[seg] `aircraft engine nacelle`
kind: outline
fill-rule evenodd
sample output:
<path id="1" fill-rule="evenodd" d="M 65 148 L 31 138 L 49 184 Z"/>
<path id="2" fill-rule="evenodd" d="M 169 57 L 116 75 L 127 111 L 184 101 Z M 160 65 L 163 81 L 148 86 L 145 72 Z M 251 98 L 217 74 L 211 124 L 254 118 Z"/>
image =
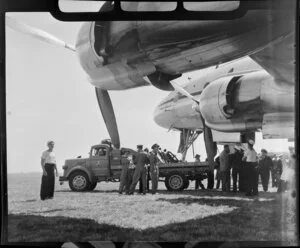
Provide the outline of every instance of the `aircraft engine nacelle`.
<path id="1" fill-rule="evenodd" d="M 262 71 L 254 71 L 243 74 L 232 74 L 229 76 L 222 77 L 210 83 L 203 91 L 200 97 L 200 110 L 206 122 L 207 126 L 215 130 L 226 132 L 240 132 L 248 130 L 255 130 L 263 128 L 262 127 L 264 113 L 277 112 L 294 112 L 294 90 L 293 86 L 281 85 L 275 82 L 275 80 L 266 71 L 260 70 Z"/>
<path id="2" fill-rule="evenodd" d="M 143 78 L 147 75 L 156 72 L 156 67 L 151 63 L 145 60 L 143 63 L 133 64 L 120 61 L 113 63 L 109 63 L 108 59 L 110 51 L 108 43 L 109 38 L 106 33 L 107 26 L 102 26 L 103 36 L 97 34 L 100 38 L 95 45 L 95 37 L 94 35 L 96 22 L 89 22 L 82 25 L 79 31 L 76 44 L 76 52 L 82 67 L 86 72 L 90 83 L 96 87 L 106 90 L 121 90 L 133 88 L 139 86 L 145 86 L 150 84 Z"/>
<path id="3" fill-rule="evenodd" d="M 173 91 L 174 89 L 170 82 L 170 81 L 175 79 L 181 76 L 181 74 L 177 75 L 170 75 L 157 71 L 147 76 L 152 85 L 161 90 L 169 91 Z"/>

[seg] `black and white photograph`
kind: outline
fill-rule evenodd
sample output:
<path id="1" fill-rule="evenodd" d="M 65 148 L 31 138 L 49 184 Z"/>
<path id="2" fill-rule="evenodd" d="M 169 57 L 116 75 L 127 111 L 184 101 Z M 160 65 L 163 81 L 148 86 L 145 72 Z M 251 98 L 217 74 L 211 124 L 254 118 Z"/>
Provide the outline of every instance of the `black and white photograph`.
<path id="1" fill-rule="evenodd" d="M 130 20 L 60 21 L 48 12 L 7 12 L 5 18 L 6 89 L 7 199 L 7 243 L 46 242 L 62 242 L 64 248 L 77 247 L 76 242 L 88 242 L 95 247 L 117 247 L 115 242 L 124 242 L 124 247 L 163 247 L 158 242 L 183 242 L 183 248 L 199 248 L 203 242 L 225 242 L 236 246 L 236 242 L 272 242 L 278 246 L 297 246 L 299 238 L 297 216 L 298 189 L 297 184 L 296 103 L 296 65 L 298 0 L 278 0 L 242 1 L 213 1 L 183 2 L 183 8 L 188 11 L 202 11 L 213 14 L 210 18 L 198 20 Z M 59 0 L 61 11 L 68 13 L 84 11 L 97 13 L 114 11 L 115 1 L 81 1 Z M 178 2 L 126 2 L 121 2 L 121 9 L 126 12 L 156 11 L 166 13 L 176 9 Z M 214 18 L 214 13 L 227 13 L 233 18 Z M 233 16 L 240 9 L 244 9 L 242 15 Z"/>

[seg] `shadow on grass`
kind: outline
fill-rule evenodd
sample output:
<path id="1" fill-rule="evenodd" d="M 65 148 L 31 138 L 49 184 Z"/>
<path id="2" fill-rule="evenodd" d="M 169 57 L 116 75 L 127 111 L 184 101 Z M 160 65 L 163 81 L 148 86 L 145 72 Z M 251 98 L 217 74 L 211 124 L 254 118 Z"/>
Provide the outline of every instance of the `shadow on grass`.
<path id="1" fill-rule="evenodd" d="M 181 202 L 185 204 L 197 203 L 211 205 L 227 205 L 236 206 L 236 209 L 228 213 L 215 215 L 179 223 L 172 223 L 162 226 L 143 230 L 139 230 L 132 228 L 124 228 L 120 226 L 105 224 L 101 224 L 89 219 L 79 219 L 60 216 L 53 217 L 49 217 L 30 215 L 9 215 L 8 222 L 9 242 L 57 242 L 72 241 L 107 240 L 120 242 L 127 241 L 148 241 L 175 242 L 194 241 L 196 242 L 211 241 L 279 241 L 282 239 L 281 206 L 281 201 L 261 202 L 241 202 L 232 200 L 224 201 L 218 201 L 207 199 L 186 199 L 180 198 L 173 200 L 167 200 L 175 204 Z"/>
<path id="2" fill-rule="evenodd" d="M 78 210 L 78 208 L 68 208 L 64 209 L 66 208 L 62 208 L 60 209 L 54 209 L 42 211 L 34 211 L 29 213 L 32 214 L 41 214 L 48 213 L 57 212 L 69 210 L 69 211 L 74 210 Z"/>
<path id="3" fill-rule="evenodd" d="M 36 199 L 28 199 L 30 200 L 18 201 L 21 202 L 36 202 L 38 200 Z"/>
<path id="4" fill-rule="evenodd" d="M 213 196 L 240 197 L 253 199 L 255 198 L 246 196 L 244 192 L 223 192 L 215 189 L 211 190 L 205 189 L 207 190 L 190 190 L 176 191 L 158 190 L 157 192 L 160 194 L 164 194 L 168 195 L 173 194 L 180 194 L 196 196 Z M 268 198 L 274 198 L 276 197 L 276 193 L 272 192 L 259 192 L 259 197 Z"/>
<path id="5" fill-rule="evenodd" d="M 222 199 L 214 198 L 212 197 L 211 199 L 207 198 L 199 199 L 191 198 L 181 197 L 179 198 L 174 199 L 170 199 L 160 198 L 156 199 L 156 201 L 164 201 L 168 202 L 172 204 L 177 204 L 179 203 L 187 205 L 196 204 L 202 205 L 217 206 L 222 206 L 226 205 L 231 207 L 234 206 L 241 207 L 245 205 L 246 204 L 248 204 L 252 201 L 246 201 L 242 199 Z M 267 206 L 267 201 L 261 202 L 256 199 L 255 198 L 252 202 L 262 204 L 266 204 Z"/>
<path id="6" fill-rule="evenodd" d="M 174 191 L 162 190 L 158 190 L 157 193 L 163 195 L 181 195 L 202 196 L 208 196 L 215 197 L 213 196 L 230 197 L 238 197 L 250 199 L 254 199 L 255 201 L 255 197 L 249 197 L 245 196 L 245 193 L 241 192 L 234 193 L 232 192 L 224 192 L 216 190 L 192 190 Z M 57 190 L 54 192 L 77 193 L 75 194 L 82 193 L 95 193 L 93 194 L 102 193 L 109 193 L 118 194 L 118 190 L 97 190 L 82 192 L 76 192 L 66 189 L 64 190 Z M 275 192 L 260 192 L 259 195 L 260 198 L 274 199 L 277 197 Z M 138 190 L 136 190 L 134 194 L 138 194 Z M 151 191 L 146 194 L 151 194 Z"/>
<path id="7" fill-rule="evenodd" d="M 70 190 L 66 189 L 64 190 L 57 190 L 54 192 L 59 192 L 74 193 L 78 193 L 76 194 L 81 193 L 118 193 L 118 190 L 97 190 L 89 191 L 81 192 L 77 192 Z"/>

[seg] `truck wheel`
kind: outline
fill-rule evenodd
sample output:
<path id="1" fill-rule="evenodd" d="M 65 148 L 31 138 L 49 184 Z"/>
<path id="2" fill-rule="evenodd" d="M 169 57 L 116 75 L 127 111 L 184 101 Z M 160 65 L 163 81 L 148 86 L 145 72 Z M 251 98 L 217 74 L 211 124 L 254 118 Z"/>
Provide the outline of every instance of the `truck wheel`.
<path id="1" fill-rule="evenodd" d="M 95 183 L 90 183 L 88 190 L 88 191 L 92 191 L 96 188 L 97 184 L 97 182 L 93 182 Z"/>
<path id="2" fill-rule="evenodd" d="M 172 172 L 166 177 L 165 182 L 166 188 L 171 191 L 182 191 L 185 187 L 187 185 L 188 181 L 185 177 L 181 172 Z"/>
<path id="3" fill-rule="evenodd" d="M 189 180 L 186 180 L 184 187 L 184 189 L 188 188 L 190 183 Z"/>
<path id="4" fill-rule="evenodd" d="M 86 173 L 79 171 L 72 173 L 69 179 L 69 185 L 72 191 L 81 192 L 85 191 L 89 189 L 90 185 L 89 179 Z"/>

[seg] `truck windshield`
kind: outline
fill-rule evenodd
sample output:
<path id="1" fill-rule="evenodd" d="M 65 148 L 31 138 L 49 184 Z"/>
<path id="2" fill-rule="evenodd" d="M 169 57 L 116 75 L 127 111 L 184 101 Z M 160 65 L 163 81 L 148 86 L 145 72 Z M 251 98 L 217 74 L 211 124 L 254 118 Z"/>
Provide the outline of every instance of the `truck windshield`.
<path id="1" fill-rule="evenodd" d="M 107 153 L 106 148 L 101 147 L 99 148 L 93 148 L 92 152 L 92 156 L 106 156 L 106 151 Z"/>

